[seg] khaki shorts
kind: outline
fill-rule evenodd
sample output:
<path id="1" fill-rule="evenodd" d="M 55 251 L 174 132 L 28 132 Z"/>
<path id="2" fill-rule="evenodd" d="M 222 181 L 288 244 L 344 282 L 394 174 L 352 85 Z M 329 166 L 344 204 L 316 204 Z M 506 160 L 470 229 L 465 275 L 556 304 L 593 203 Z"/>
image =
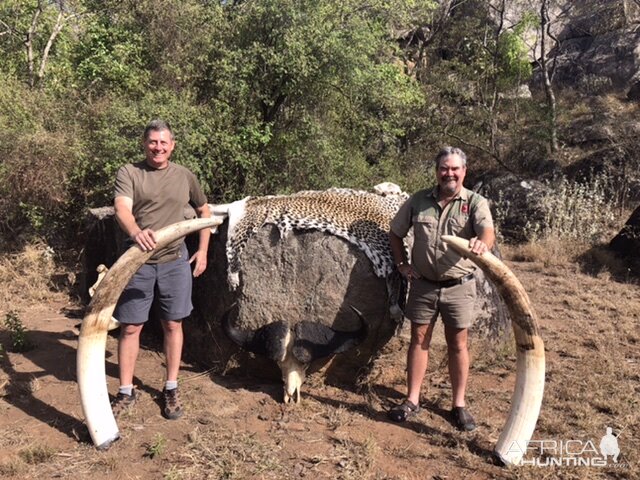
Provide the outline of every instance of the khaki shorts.
<path id="1" fill-rule="evenodd" d="M 417 324 L 427 324 L 434 323 L 437 319 L 439 313 L 442 317 L 445 326 L 456 328 L 468 328 L 472 325 L 475 318 L 476 283 L 475 279 L 447 288 L 439 288 L 436 284 L 424 279 L 414 279 L 411 283 L 404 317 Z"/>

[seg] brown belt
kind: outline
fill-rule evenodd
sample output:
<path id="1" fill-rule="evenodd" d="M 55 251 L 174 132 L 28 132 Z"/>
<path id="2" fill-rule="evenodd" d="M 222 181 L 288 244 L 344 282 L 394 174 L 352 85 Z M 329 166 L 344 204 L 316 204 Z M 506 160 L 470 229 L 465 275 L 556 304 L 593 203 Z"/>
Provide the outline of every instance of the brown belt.
<path id="1" fill-rule="evenodd" d="M 449 288 L 454 286 L 463 284 L 473 279 L 474 279 L 474 273 L 470 273 L 468 274 L 456 279 L 447 280 L 443 281 L 434 281 L 426 279 L 429 282 L 436 285 L 439 288 Z"/>

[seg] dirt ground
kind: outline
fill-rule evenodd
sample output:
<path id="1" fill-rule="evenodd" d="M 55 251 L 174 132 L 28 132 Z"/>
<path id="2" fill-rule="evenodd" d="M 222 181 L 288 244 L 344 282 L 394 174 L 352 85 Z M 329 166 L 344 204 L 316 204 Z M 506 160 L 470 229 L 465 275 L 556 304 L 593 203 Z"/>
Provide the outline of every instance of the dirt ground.
<path id="1" fill-rule="evenodd" d="M 0 365 L 0 474 L 1 478 L 182 479 L 254 478 L 427 479 L 640 478 L 640 414 L 640 287 L 632 282 L 616 281 L 608 274 L 588 275 L 572 264 L 556 265 L 509 260 L 508 264 L 524 284 L 539 315 L 547 356 L 546 394 L 533 440 L 546 445 L 544 454 L 532 450 L 526 457 L 531 464 L 509 469 L 492 464 L 491 453 L 507 415 L 514 384 L 515 354 L 512 344 L 495 345 L 472 338 L 472 366 L 467 401 L 480 426 L 472 433 L 460 433 L 447 422 L 450 393 L 441 328 L 437 330 L 429 372 L 423 389 L 423 410 L 406 424 L 394 424 L 386 420 L 386 410 L 403 397 L 407 332 L 393 339 L 383 351 L 364 391 L 349 385 L 327 385 L 315 374 L 303 386 L 303 402 L 295 407 L 281 404 L 282 388 L 279 382 L 249 377 L 213 375 L 194 364 L 183 364 L 181 388 L 188 412 L 180 419 L 172 422 L 161 417 L 158 400 L 163 380 L 163 360 L 155 340 L 146 336 L 137 367 L 136 382 L 143 394 L 134 412 L 119 421 L 122 438 L 104 453 L 93 449 L 84 424 L 75 377 L 75 358 L 78 329 L 84 308 L 60 293 L 47 301 L 28 305 L 15 303 L 0 310 L 3 319 L 9 310 L 15 310 L 36 348 L 21 354 L 6 351 L 10 341 L 8 329 L 0 330 L 0 342 L 5 346 Z M 615 465 L 610 456 L 605 465 L 549 465 L 552 460 L 569 462 L 568 455 L 590 461 L 600 456 L 597 449 L 609 426 L 618 437 L 620 455 Z M 117 390 L 116 339 L 110 336 L 107 345 L 107 376 L 110 393 Z"/>

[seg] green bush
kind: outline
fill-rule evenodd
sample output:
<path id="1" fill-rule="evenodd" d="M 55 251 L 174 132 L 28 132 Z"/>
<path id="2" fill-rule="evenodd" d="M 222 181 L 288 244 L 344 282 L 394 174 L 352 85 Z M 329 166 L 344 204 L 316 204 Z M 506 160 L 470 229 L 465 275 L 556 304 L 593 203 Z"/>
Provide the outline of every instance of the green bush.
<path id="1" fill-rule="evenodd" d="M 9 311 L 5 316 L 4 324 L 10 335 L 10 351 L 17 352 L 27 352 L 35 347 L 28 337 L 27 331 L 18 315 L 15 311 Z"/>

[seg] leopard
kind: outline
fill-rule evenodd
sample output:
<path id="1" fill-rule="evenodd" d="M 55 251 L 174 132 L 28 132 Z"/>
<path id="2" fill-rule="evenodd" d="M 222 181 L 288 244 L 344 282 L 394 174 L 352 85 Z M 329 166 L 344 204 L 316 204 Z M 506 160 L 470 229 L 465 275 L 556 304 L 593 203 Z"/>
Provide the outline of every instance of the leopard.
<path id="1" fill-rule="evenodd" d="M 391 220 L 408 197 L 397 185 L 387 182 L 374 186 L 373 192 L 346 188 L 330 188 L 326 190 L 307 190 L 288 195 L 275 195 L 250 197 L 216 208 L 218 214 L 227 213 L 228 219 L 226 253 L 228 264 L 228 283 L 234 291 L 240 284 L 241 253 L 252 236 L 265 224 L 274 224 L 278 229 L 281 239 L 285 239 L 291 230 L 315 230 L 342 238 L 364 252 L 371 262 L 375 276 L 385 279 L 390 296 L 392 317 L 397 319 L 401 315 L 402 279 L 395 266 L 388 235 Z"/>

